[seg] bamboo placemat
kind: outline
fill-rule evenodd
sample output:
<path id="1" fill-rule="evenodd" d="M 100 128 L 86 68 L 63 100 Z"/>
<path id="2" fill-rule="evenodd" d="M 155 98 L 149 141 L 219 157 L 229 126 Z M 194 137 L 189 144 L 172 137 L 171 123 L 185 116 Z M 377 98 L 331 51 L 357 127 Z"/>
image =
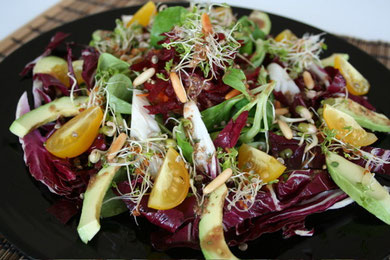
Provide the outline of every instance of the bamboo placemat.
<path id="1" fill-rule="evenodd" d="M 61 2 L 44 12 L 44 13 L 16 31 L 0 42 L 0 62 L 8 55 L 28 41 L 49 30 L 68 22 L 91 14 L 121 7 L 143 4 L 147 0 L 62 0 Z M 365 51 L 377 59 L 390 69 L 390 43 L 367 41 L 349 37 L 342 37 L 349 42 Z M 0 235 L 0 260 L 17 259 L 23 259 L 25 258 L 21 252 Z M 157 0 L 160 2 L 165 2 L 168 0 Z"/>

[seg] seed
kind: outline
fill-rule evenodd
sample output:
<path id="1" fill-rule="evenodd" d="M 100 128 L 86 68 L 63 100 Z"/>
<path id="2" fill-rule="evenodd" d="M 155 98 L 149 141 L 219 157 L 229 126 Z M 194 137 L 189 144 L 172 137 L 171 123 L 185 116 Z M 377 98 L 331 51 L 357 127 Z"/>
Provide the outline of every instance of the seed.
<path id="1" fill-rule="evenodd" d="M 232 169 L 230 168 L 229 168 L 225 170 L 220 174 L 213 180 L 203 189 L 203 193 L 206 194 L 208 194 L 212 192 L 222 185 L 223 184 L 231 177 L 232 173 Z"/>
<path id="2" fill-rule="evenodd" d="M 315 97 L 316 97 L 317 94 L 316 91 L 312 90 L 310 90 L 306 92 L 306 94 L 307 98 L 312 99 Z"/>
<path id="3" fill-rule="evenodd" d="M 99 149 L 95 149 L 89 154 L 88 158 L 91 163 L 96 163 L 100 160 L 101 156 L 101 151 L 97 150 Z"/>
<path id="4" fill-rule="evenodd" d="M 152 64 L 157 64 L 158 62 L 158 57 L 155 55 L 153 55 L 151 59 Z"/>
<path id="5" fill-rule="evenodd" d="M 149 68 L 143 72 L 138 76 L 137 76 L 133 82 L 133 86 L 135 87 L 140 85 L 144 83 L 149 79 L 155 74 L 155 69 L 153 68 Z"/>
<path id="6" fill-rule="evenodd" d="M 240 94 L 241 92 L 235 89 L 232 90 L 225 95 L 225 100 L 231 99 L 232 98 Z"/>
<path id="7" fill-rule="evenodd" d="M 283 159 L 287 159 L 291 157 L 293 153 L 291 149 L 289 148 L 282 150 L 279 154 Z"/>
<path id="8" fill-rule="evenodd" d="M 245 251 L 248 249 L 248 244 L 246 243 L 241 243 L 238 248 L 240 249 L 238 250 Z"/>
<path id="9" fill-rule="evenodd" d="M 303 78 L 305 86 L 309 89 L 313 89 L 315 85 L 314 81 L 311 75 L 308 71 L 304 71 L 303 74 Z"/>
<path id="10" fill-rule="evenodd" d="M 279 127 L 283 134 L 285 138 L 289 140 L 292 139 L 293 135 L 291 128 L 289 127 L 287 123 L 279 119 L 278 118 L 277 122 L 279 126 Z"/>
<path id="11" fill-rule="evenodd" d="M 298 126 L 298 130 L 303 133 L 311 134 L 315 134 L 317 131 L 317 129 L 315 125 L 306 123 L 300 123 Z"/>
<path id="12" fill-rule="evenodd" d="M 282 164 L 286 163 L 285 162 L 283 158 L 279 157 L 278 156 L 277 161 L 280 162 Z"/>
<path id="13" fill-rule="evenodd" d="M 170 79 L 172 83 L 173 88 L 178 98 L 182 103 L 186 103 L 188 99 L 187 98 L 186 92 L 179 77 L 178 76 L 175 72 L 171 72 L 170 75 Z"/>
<path id="14" fill-rule="evenodd" d="M 275 114 L 278 115 L 284 115 L 290 112 L 289 111 L 287 108 L 278 108 L 276 109 L 275 110 Z"/>
<path id="15" fill-rule="evenodd" d="M 301 117 L 306 119 L 307 120 L 311 119 L 312 118 L 312 114 L 310 112 L 306 107 L 302 106 L 297 106 L 295 110 L 296 110 L 296 111 Z"/>

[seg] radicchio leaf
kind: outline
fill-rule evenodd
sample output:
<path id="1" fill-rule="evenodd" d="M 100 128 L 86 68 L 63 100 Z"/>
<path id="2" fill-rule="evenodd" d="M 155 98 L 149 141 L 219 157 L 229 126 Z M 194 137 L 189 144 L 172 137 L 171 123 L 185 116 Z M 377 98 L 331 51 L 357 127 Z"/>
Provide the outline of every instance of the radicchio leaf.
<path id="1" fill-rule="evenodd" d="M 77 90 L 78 88 L 78 86 L 72 63 L 72 50 L 69 43 L 68 45 L 67 43 L 67 57 L 68 71 L 70 76 L 69 79 L 69 86 L 71 86 L 75 85 L 74 90 Z"/>
<path id="2" fill-rule="evenodd" d="M 47 211 L 59 220 L 62 224 L 66 224 L 71 218 L 77 214 L 81 205 L 80 201 L 71 200 L 65 199 L 60 199 L 50 206 L 47 210 Z"/>
<path id="3" fill-rule="evenodd" d="M 89 89 L 93 88 L 94 84 L 94 82 L 97 66 L 100 54 L 96 51 L 96 49 L 92 47 L 88 47 L 82 51 L 82 57 L 83 63 L 82 74 L 81 74 L 86 84 L 88 89 Z"/>
<path id="4" fill-rule="evenodd" d="M 36 63 L 42 58 L 51 54 L 53 50 L 65 40 L 70 34 L 65 33 L 61 32 L 57 32 L 51 39 L 44 52 L 39 56 L 32 61 L 27 64 L 26 64 L 24 68 L 20 74 L 22 77 L 26 76 L 29 71 L 32 70 Z"/>
<path id="5" fill-rule="evenodd" d="M 34 75 L 34 80 L 40 80 L 42 83 L 43 90 L 45 94 L 49 96 L 53 99 L 55 99 L 56 95 L 56 93 L 55 88 L 59 90 L 63 95 L 68 96 L 70 95 L 69 89 L 60 81 L 56 78 L 49 74 L 46 74 L 38 73 Z"/>
<path id="6" fill-rule="evenodd" d="M 235 146 L 240 136 L 241 131 L 244 126 L 245 126 L 248 116 L 249 112 L 247 111 L 243 111 L 234 122 L 232 118 L 229 122 L 225 127 L 218 135 L 214 141 L 215 148 L 216 147 L 227 148 L 231 148 Z"/>

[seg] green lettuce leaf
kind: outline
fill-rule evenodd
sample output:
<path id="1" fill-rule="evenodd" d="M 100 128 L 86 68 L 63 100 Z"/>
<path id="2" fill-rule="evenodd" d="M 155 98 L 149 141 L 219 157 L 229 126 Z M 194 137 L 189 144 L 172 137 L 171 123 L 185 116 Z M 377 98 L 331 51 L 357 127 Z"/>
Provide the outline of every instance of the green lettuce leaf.
<path id="1" fill-rule="evenodd" d="M 176 6 L 174 7 L 169 7 L 158 13 L 155 18 L 151 31 L 151 45 L 155 47 L 158 47 L 158 42 L 164 39 L 164 36 L 161 36 L 161 34 L 169 31 L 176 25 L 181 25 L 186 13 L 189 11 L 185 8 L 180 6 Z"/>
<path id="2" fill-rule="evenodd" d="M 180 148 L 181 148 L 183 155 L 188 162 L 191 163 L 192 163 L 192 155 L 194 151 L 194 150 L 187 137 L 185 133 L 183 122 L 183 119 L 178 126 L 177 126 L 175 134 L 177 143 Z"/>
<path id="3" fill-rule="evenodd" d="M 250 100 L 250 96 L 245 85 L 246 77 L 244 73 L 241 69 L 231 68 L 232 67 L 228 68 L 224 75 L 222 79 L 225 84 L 239 91 L 244 94 L 247 98 L 249 100 Z"/>
<path id="4" fill-rule="evenodd" d="M 131 89 L 132 87 L 132 83 L 130 79 L 126 75 L 122 74 L 116 74 L 110 78 L 107 83 L 108 101 L 111 107 L 113 107 L 116 112 L 124 114 L 131 114 L 131 107 L 132 93 Z"/>

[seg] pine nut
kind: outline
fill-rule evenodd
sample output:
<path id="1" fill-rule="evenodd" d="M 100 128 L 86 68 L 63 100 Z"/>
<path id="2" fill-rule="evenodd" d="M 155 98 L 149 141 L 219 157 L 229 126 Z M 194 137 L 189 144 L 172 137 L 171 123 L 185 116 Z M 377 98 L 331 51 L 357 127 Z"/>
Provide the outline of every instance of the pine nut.
<path id="1" fill-rule="evenodd" d="M 279 126 L 279 127 L 283 134 L 286 139 L 291 140 L 293 136 L 292 130 L 291 129 L 286 122 L 283 121 L 279 119 L 278 118 L 277 122 Z"/>
<path id="2" fill-rule="evenodd" d="M 289 112 L 288 108 L 278 108 L 276 109 L 275 110 L 275 114 L 278 115 L 284 115 L 288 113 L 289 113 Z"/>
<path id="3" fill-rule="evenodd" d="M 128 136 L 124 133 L 121 133 L 112 143 L 107 153 L 107 159 L 110 163 L 116 156 L 118 151 L 122 148 L 126 141 Z"/>
<path id="4" fill-rule="evenodd" d="M 225 170 L 220 174 L 213 180 L 203 189 L 203 193 L 206 194 L 208 194 L 212 192 L 222 185 L 231 177 L 232 173 L 232 169 L 230 168 L 229 168 Z"/>
<path id="5" fill-rule="evenodd" d="M 178 98 L 182 103 L 186 103 L 188 99 L 187 98 L 186 92 L 179 77 L 178 76 L 175 72 L 171 72 L 170 75 L 170 79 L 174 90 L 176 95 Z"/>
<path id="6" fill-rule="evenodd" d="M 209 17 L 207 13 L 203 13 L 201 17 L 202 29 L 203 32 L 205 36 L 207 36 L 213 33 L 212 25 Z"/>
<path id="7" fill-rule="evenodd" d="M 234 89 L 230 91 L 225 95 L 225 100 L 231 99 L 232 98 L 240 94 L 241 92 L 235 89 Z"/>
<path id="8" fill-rule="evenodd" d="M 155 69 L 153 68 L 149 68 L 134 79 L 133 84 L 134 87 L 138 86 L 144 83 L 149 79 L 152 78 L 155 73 Z"/>
<path id="9" fill-rule="evenodd" d="M 308 71 L 304 71 L 303 74 L 303 78 L 305 86 L 309 89 L 313 89 L 315 85 L 314 81 L 311 75 Z"/>

